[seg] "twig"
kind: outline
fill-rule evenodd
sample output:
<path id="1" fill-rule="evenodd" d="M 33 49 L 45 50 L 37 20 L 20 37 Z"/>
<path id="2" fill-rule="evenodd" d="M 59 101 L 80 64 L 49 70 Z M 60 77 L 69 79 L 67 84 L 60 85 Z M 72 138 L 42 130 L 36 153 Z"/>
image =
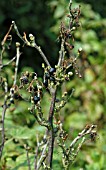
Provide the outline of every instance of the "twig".
<path id="1" fill-rule="evenodd" d="M 2 63 L 3 58 L 3 54 L 5 50 L 5 47 L 3 45 L 0 57 L 0 66 L 2 66 L 2 65 L 3 61 Z M 0 69 L 1 71 L 1 67 Z"/>
<path id="2" fill-rule="evenodd" d="M 10 32 L 11 32 L 13 25 L 13 23 L 11 24 L 9 29 L 2 42 L 1 44 L 3 47 L 8 37 Z"/>
<path id="3" fill-rule="evenodd" d="M 16 33 L 22 41 L 26 44 L 26 42 L 19 32 L 19 31 L 16 24 L 15 25 L 15 21 L 12 21 L 12 23 L 16 32 Z"/>
<path id="4" fill-rule="evenodd" d="M 0 59 L 0 65 L 2 65 L 3 54 L 5 50 L 5 49 L 4 45 L 12 29 L 13 25 L 14 24 L 11 24 L 9 29 L 7 33 L 4 37 L 1 43 L 2 47 L 2 49 Z"/>
<path id="5" fill-rule="evenodd" d="M 58 89 L 53 89 L 52 94 L 52 99 L 50 108 L 49 113 L 48 121 L 50 125 L 50 129 L 48 129 L 48 133 L 47 131 L 49 143 L 48 144 L 48 153 L 47 160 L 47 164 L 51 169 L 52 167 L 52 162 L 53 156 L 54 142 L 54 134 L 53 123 L 53 119 L 55 104 L 56 94 L 56 90 Z"/>
<path id="6" fill-rule="evenodd" d="M 4 124 L 5 116 L 7 108 L 7 98 L 6 94 L 8 90 L 8 86 L 6 81 L 5 84 L 5 97 L 3 106 L 2 117 L 1 123 L 2 123 L 1 131 L 2 141 L 1 139 L 0 150 L 0 159 L 1 159 L 4 146 L 5 138 L 5 131 Z"/>
<path id="7" fill-rule="evenodd" d="M 75 158 L 78 154 L 78 153 L 82 146 L 85 141 L 85 137 L 83 137 L 81 142 L 79 144 L 77 148 L 77 150 L 74 158 L 75 160 Z"/>
<path id="8" fill-rule="evenodd" d="M 4 126 L 5 114 L 7 109 L 6 100 L 4 102 L 2 114 L 2 139 L 0 147 L 0 159 L 1 159 L 4 146 L 5 138 L 5 131 Z"/>
<path id="9" fill-rule="evenodd" d="M 28 165 L 28 170 L 31 170 L 30 162 L 28 149 L 26 147 L 26 153 Z"/>
<path id="10" fill-rule="evenodd" d="M 62 129 L 62 125 L 60 122 L 60 129 L 61 139 L 62 140 L 58 141 L 58 143 L 62 150 L 63 154 L 63 165 L 65 170 L 68 170 L 70 165 L 72 164 L 78 154 L 80 149 L 82 145 L 85 141 L 86 139 L 86 135 L 90 135 L 91 138 L 92 136 L 94 141 L 97 134 L 95 133 L 97 132 L 93 130 L 98 126 L 94 125 L 90 125 L 92 126 L 87 125 L 81 133 L 79 133 L 77 137 L 71 142 L 70 146 L 66 148 L 65 143 L 64 143 L 66 139 L 67 135 L 66 136 L 65 138 L 64 134 L 64 130 Z M 82 141 L 80 142 L 79 143 L 77 147 L 75 146 L 80 139 Z"/>
<path id="11" fill-rule="evenodd" d="M 44 60 L 47 65 L 51 67 L 51 66 L 48 60 L 47 59 L 47 58 L 39 46 L 38 47 L 36 43 L 34 47 L 37 51 L 38 51 Z"/>
<path id="12" fill-rule="evenodd" d="M 76 152 L 74 153 L 73 154 L 72 162 L 73 164 L 82 146 L 86 139 L 87 138 L 83 137 L 77 148 Z M 66 166 L 66 168 L 67 168 L 67 167 Z"/>
<path id="13" fill-rule="evenodd" d="M 45 157 L 46 150 L 48 143 L 48 141 L 44 146 L 41 156 L 37 163 L 37 168 L 34 170 L 39 170 L 39 169 L 41 166 L 42 162 L 46 156 Z"/>
<path id="14" fill-rule="evenodd" d="M 17 77 L 18 68 L 20 55 L 20 50 L 19 52 L 20 47 L 20 43 L 17 42 L 16 45 L 16 58 L 17 56 L 16 63 L 15 72 L 14 81 L 14 85 L 16 85 Z"/>
<path id="15" fill-rule="evenodd" d="M 23 42 L 27 45 L 36 49 L 40 54 L 43 59 L 47 65 L 51 67 L 49 62 L 47 58 L 41 49 L 39 45 L 38 47 L 37 44 L 35 42 L 32 44 L 27 40 L 26 35 L 24 32 L 24 37 L 20 36 L 22 35 L 20 34 L 16 24 L 15 25 L 15 21 L 12 21 L 12 22 L 14 26 L 14 30 L 15 28 L 16 33 Z M 35 39 L 33 35 L 31 34 L 30 33 L 29 37 L 33 37 Z"/>
<path id="16" fill-rule="evenodd" d="M 37 160 L 39 147 L 39 143 L 38 134 L 37 137 L 37 145 L 35 155 L 34 168 L 34 170 L 38 169 L 37 168 Z"/>
<path id="17" fill-rule="evenodd" d="M 89 133 L 90 135 L 93 129 L 94 131 L 94 128 L 98 127 L 95 125 L 91 125 L 90 128 L 89 126 L 87 130 L 85 126 L 85 129 L 80 133 L 79 133 L 77 137 L 72 141 L 70 145 L 70 150 L 75 144 L 75 142 L 76 144 L 78 140 L 82 138 L 82 137 L 88 135 Z"/>
<path id="18" fill-rule="evenodd" d="M 59 52 L 59 55 L 58 66 L 62 66 L 64 59 L 65 52 L 64 49 L 64 44 L 65 42 L 63 38 L 62 37 L 61 48 Z"/>
<path id="19" fill-rule="evenodd" d="M 34 114 L 33 114 L 39 124 L 39 125 L 44 126 L 47 128 L 49 127 L 48 122 L 46 122 L 46 121 L 41 119 L 35 112 Z"/>
<path id="20" fill-rule="evenodd" d="M 16 59 L 16 56 L 15 56 L 5 64 L 1 65 L 0 68 L 1 69 L 6 66 L 7 66 L 11 63 Z"/>

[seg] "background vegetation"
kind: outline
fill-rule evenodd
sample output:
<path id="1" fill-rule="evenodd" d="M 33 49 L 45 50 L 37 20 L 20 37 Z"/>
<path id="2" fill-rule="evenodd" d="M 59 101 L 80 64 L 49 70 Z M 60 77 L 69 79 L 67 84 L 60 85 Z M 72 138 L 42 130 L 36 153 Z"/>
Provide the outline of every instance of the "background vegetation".
<path id="1" fill-rule="evenodd" d="M 82 1 L 77 0 L 73 2 L 73 6 L 80 4 L 81 6 L 81 27 L 75 34 L 75 52 L 79 47 L 83 47 L 83 52 L 79 59 L 78 64 L 82 75 L 82 79 L 80 79 L 75 75 L 65 88 L 69 93 L 72 87 L 76 89 L 73 98 L 71 98 L 69 104 L 61 111 L 60 116 L 65 122 L 64 127 L 69 134 L 68 141 L 72 140 L 81 129 L 87 124 L 91 124 L 93 123 L 98 125 L 98 138 L 96 142 L 91 143 L 89 139 L 82 148 L 80 153 L 78 156 L 76 161 L 73 165 L 72 170 L 78 170 L 81 168 L 85 170 L 106 170 L 106 156 L 105 158 L 106 150 L 106 25 L 105 0 L 96 2 L 90 0 Z M 68 1 L 62 0 L 39 0 L 39 2 L 36 0 L 27 1 L 15 0 L 8 1 L 0 1 L 0 36 L 1 42 L 10 25 L 12 20 L 15 20 L 21 32 L 32 33 L 35 35 L 37 43 L 41 46 L 43 50 L 47 55 L 49 60 L 52 64 L 56 64 L 59 46 L 58 37 L 61 20 L 64 20 L 68 7 Z M 23 145 L 25 143 L 34 148 L 36 143 L 35 132 L 42 136 L 43 132 L 43 129 L 37 125 L 35 120 L 28 110 L 28 103 L 21 101 L 15 101 L 15 105 L 11 106 L 6 115 L 5 125 L 7 141 L 5 147 L 1 164 L 8 167 L 12 166 L 11 170 L 27 170 L 26 154 Z M 42 75 L 42 71 L 41 66 L 42 60 L 37 52 L 32 49 L 23 47 L 21 50 L 23 53 L 21 57 L 20 68 L 20 72 L 27 70 L 36 72 L 40 75 Z M 12 47 L 5 52 L 4 59 L 4 63 L 6 62 L 15 55 L 15 46 L 14 42 L 18 39 L 13 31 L 13 40 Z M 14 68 L 12 64 L 11 67 L 6 67 L 3 73 L 8 79 L 10 87 L 13 81 L 9 78 L 13 76 Z M 54 164 L 54 169 L 59 170 L 58 165 L 60 161 L 58 157 L 58 152 L 56 149 L 54 156 L 55 159 Z M 44 98 L 43 104 L 45 113 L 49 108 L 48 102 L 49 98 L 48 94 L 45 94 L 46 102 Z M 0 106 L 1 106 L 3 102 L 2 95 L 0 96 Z M 30 155 L 33 163 L 33 154 L 31 150 Z M 0 117 L 2 108 L 0 107 Z"/>

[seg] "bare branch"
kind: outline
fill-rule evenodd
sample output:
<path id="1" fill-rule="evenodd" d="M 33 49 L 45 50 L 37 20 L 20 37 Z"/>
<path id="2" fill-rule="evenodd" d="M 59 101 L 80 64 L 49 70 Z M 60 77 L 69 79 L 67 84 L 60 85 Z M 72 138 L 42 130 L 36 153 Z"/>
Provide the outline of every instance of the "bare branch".
<path id="1" fill-rule="evenodd" d="M 77 137 L 72 141 L 70 145 L 70 149 L 76 144 L 78 140 L 79 140 L 84 136 L 89 135 L 87 134 L 91 134 L 91 133 L 94 129 L 94 128 L 98 127 L 95 125 L 91 125 L 91 126 L 86 128 L 85 126 L 85 129 L 80 133 L 79 133 Z M 88 129 L 87 130 L 87 128 L 88 128 Z"/>
<path id="2" fill-rule="evenodd" d="M 2 47 L 2 49 L 0 57 L 0 65 L 2 66 L 3 52 L 4 54 L 5 49 L 4 45 L 7 40 L 8 37 L 12 29 L 13 25 L 14 24 L 11 24 L 9 29 L 7 33 L 4 37 L 1 43 Z M 1 68 L 0 67 L 0 69 L 1 69 Z"/>
<path id="3" fill-rule="evenodd" d="M 15 21 L 12 21 L 12 23 L 16 32 L 16 33 L 22 41 L 26 44 L 26 42 L 22 36 L 21 35 L 18 29 L 16 23 L 15 25 Z"/>
<path id="4" fill-rule="evenodd" d="M 9 64 L 13 62 L 16 58 L 16 56 L 15 56 L 5 64 L 1 65 L 0 68 L 1 69 L 4 67 L 8 66 Z"/>
<path id="5" fill-rule="evenodd" d="M 39 160 L 38 160 L 37 164 L 37 168 L 34 170 L 39 170 L 39 168 L 40 168 L 42 163 L 46 157 L 46 151 L 48 143 L 48 141 L 43 147 L 42 153 Z"/>
<path id="6" fill-rule="evenodd" d="M 24 37 L 20 36 L 22 35 L 20 34 L 16 24 L 15 25 L 15 21 L 12 21 L 12 22 L 14 26 L 14 30 L 15 28 L 16 33 L 25 44 L 36 49 L 40 54 L 41 56 L 44 60 L 47 65 L 51 67 L 49 62 L 47 58 L 41 49 L 39 45 L 38 47 L 37 44 L 35 42 L 35 37 L 31 34 L 29 34 L 30 42 L 27 40 L 26 35 L 24 32 Z"/>
<path id="7" fill-rule="evenodd" d="M 29 150 L 30 149 L 26 148 L 26 153 L 28 165 L 28 170 L 31 170 L 30 161 L 29 154 Z"/>
<path id="8" fill-rule="evenodd" d="M 47 58 L 41 49 L 41 47 L 39 45 L 38 47 L 36 43 L 34 47 L 37 51 L 38 51 L 44 60 L 47 65 L 51 67 L 50 63 L 48 62 Z"/>
<path id="9" fill-rule="evenodd" d="M 5 82 L 5 97 L 3 106 L 2 117 L 1 124 L 2 122 L 1 133 L 1 138 L 2 136 L 0 147 L 0 159 L 1 159 L 4 146 L 5 140 L 5 129 L 4 124 L 5 116 L 7 108 L 7 98 L 6 93 L 7 95 L 8 87 L 7 82 Z"/>
<path id="10" fill-rule="evenodd" d="M 35 157 L 34 166 L 34 170 L 38 169 L 37 168 L 37 161 L 38 155 L 39 145 L 39 141 L 38 134 L 36 138 L 37 138 L 37 145 L 35 153 Z"/>
<path id="11" fill-rule="evenodd" d="M 17 77 L 18 68 L 20 55 L 20 43 L 17 42 L 16 45 L 16 58 L 17 56 L 16 63 L 15 71 L 14 80 L 14 85 L 16 85 Z"/>
<path id="12" fill-rule="evenodd" d="M 61 48 L 59 52 L 59 55 L 58 66 L 62 66 L 64 59 L 65 52 L 64 48 L 64 44 L 65 42 L 63 38 L 62 37 Z"/>
<path id="13" fill-rule="evenodd" d="M 2 41 L 1 45 L 4 46 L 5 43 L 13 27 L 13 22 L 10 26 L 10 27 L 7 33 L 4 37 L 3 41 Z"/>
<path id="14" fill-rule="evenodd" d="M 48 148 L 48 153 L 47 160 L 47 164 L 51 169 L 52 167 L 52 160 L 53 156 L 54 142 L 54 134 L 53 123 L 53 119 L 55 104 L 56 94 L 56 90 L 58 89 L 51 89 L 53 90 L 52 93 L 52 99 L 50 108 L 49 113 L 48 121 L 50 125 L 50 130 L 49 128 L 47 134 L 48 132 L 48 141 L 49 139 Z"/>

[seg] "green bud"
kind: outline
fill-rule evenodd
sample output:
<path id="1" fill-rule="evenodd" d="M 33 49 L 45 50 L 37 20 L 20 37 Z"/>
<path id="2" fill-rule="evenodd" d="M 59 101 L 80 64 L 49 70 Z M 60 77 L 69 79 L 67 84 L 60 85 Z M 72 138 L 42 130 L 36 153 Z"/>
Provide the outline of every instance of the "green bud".
<path id="1" fill-rule="evenodd" d="M 18 42 L 16 42 L 16 47 L 20 47 L 20 43 Z"/>
<path id="2" fill-rule="evenodd" d="M 34 41 L 35 39 L 36 38 L 32 35 L 34 34 L 29 34 L 29 37 L 31 41 Z"/>
<path id="3" fill-rule="evenodd" d="M 43 62 L 42 64 L 42 68 L 45 68 L 45 64 Z"/>
<path id="4" fill-rule="evenodd" d="M 71 76 L 73 75 L 73 72 L 68 72 L 68 75 Z"/>

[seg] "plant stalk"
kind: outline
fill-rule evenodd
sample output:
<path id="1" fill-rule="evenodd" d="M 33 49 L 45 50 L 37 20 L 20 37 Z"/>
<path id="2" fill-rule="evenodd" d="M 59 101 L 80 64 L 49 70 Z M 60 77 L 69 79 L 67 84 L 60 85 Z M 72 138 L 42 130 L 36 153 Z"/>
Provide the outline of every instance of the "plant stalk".
<path id="1" fill-rule="evenodd" d="M 53 121 L 54 109 L 55 105 L 56 93 L 56 89 L 53 89 L 52 94 L 52 99 L 50 108 L 49 113 L 48 121 L 50 125 L 50 129 L 47 130 L 49 131 L 47 131 L 49 143 L 48 144 L 48 153 L 47 160 L 47 164 L 50 169 L 52 169 L 52 165 L 53 155 L 54 143 L 55 139 L 54 134 Z"/>

